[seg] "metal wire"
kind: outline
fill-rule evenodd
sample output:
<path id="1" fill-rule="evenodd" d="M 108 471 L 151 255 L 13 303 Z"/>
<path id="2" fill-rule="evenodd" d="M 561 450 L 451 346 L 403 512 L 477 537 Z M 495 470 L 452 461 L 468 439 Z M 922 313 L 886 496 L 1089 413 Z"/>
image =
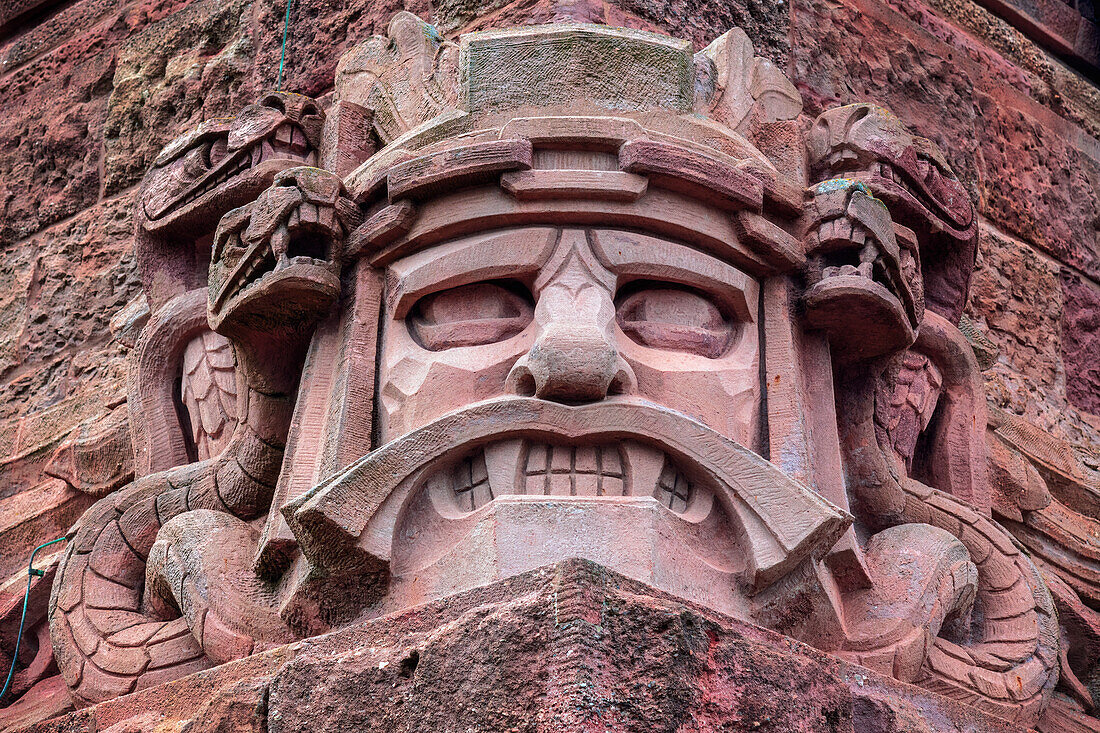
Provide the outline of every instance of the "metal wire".
<path id="1" fill-rule="evenodd" d="M 40 577 L 44 575 L 44 571 L 35 569 L 33 565 L 36 554 L 43 548 L 66 539 L 66 537 L 61 537 L 42 544 L 33 550 L 28 561 L 28 575 L 27 588 L 24 598 L 21 618 L 10 669 L 3 687 L 0 691 L 0 702 L 2 702 L 9 689 L 15 673 L 24 628 L 32 582 L 35 577 Z"/>
<path id="2" fill-rule="evenodd" d="M 286 54 L 286 48 L 290 18 L 290 13 L 292 0 L 287 0 L 284 24 L 284 30 L 282 42 L 282 48 L 277 78 L 276 91 L 280 91 L 282 82 L 285 58 Z"/>

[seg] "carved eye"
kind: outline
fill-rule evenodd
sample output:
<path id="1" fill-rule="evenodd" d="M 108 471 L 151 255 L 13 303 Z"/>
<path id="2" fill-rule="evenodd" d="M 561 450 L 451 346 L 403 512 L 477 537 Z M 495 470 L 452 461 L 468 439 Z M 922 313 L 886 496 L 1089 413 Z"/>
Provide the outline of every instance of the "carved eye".
<path id="1" fill-rule="evenodd" d="M 208 140 L 202 144 L 200 149 L 201 153 L 201 161 L 206 168 L 211 168 L 223 159 L 227 150 L 227 142 L 225 137 L 219 137 Z"/>
<path id="2" fill-rule="evenodd" d="M 534 308 L 531 296 L 522 285 L 509 281 L 497 281 L 466 285 L 426 296 L 415 305 L 407 319 L 411 334 L 420 345 L 432 351 L 498 342 L 512 337 L 523 331 L 532 320 Z"/>
<path id="3" fill-rule="evenodd" d="M 183 158 L 183 168 L 187 175 L 193 178 L 198 178 L 205 174 L 210 168 L 209 156 L 210 152 L 208 143 L 193 148 L 187 152 Z"/>
<path id="4" fill-rule="evenodd" d="M 281 96 L 277 94 L 269 94 L 263 98 L 260 104 L 267 107 L 274 109 L 281 113 L 285 113 L 286 107 L 285 103 Z"/>
<path id="5" fill-rule="evenodd" d="M 635 342 L 651 348 L 685 352 L 711 358 L 719 358 L 727 350 L 740 325 L 728 318 L 711 298 L 700 292 L 673 284 L 645 282 L 631 284 L 616 297 L 617 321 L 622 331 Z"/>

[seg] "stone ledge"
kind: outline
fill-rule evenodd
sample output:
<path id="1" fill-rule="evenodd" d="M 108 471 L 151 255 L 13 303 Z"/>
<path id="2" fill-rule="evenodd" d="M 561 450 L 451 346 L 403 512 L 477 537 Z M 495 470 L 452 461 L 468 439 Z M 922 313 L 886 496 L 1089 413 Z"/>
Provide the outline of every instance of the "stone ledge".
<path id="1" fill-rule="evenodd" d="M 90 733 L 107 730 L 266 731 L 595 731 L 690 730 L 946 732 L 1023 730 L 924 690 L 895 681 L 782 636 L 674 598 L 587 561 L 571 560 L 396 614 L 277 649 L 114 700 L 24 729 L 41 733 Z"/>

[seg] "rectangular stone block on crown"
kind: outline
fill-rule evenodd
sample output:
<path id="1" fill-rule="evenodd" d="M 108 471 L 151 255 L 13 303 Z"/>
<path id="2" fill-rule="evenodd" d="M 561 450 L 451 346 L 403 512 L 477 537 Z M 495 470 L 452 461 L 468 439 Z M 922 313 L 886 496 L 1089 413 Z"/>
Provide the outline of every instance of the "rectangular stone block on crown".
<path id="1" fill-rule="evenodd" d="M 463 82 L 465 108 L 473 113 L 509 108 L 591 105 L 621 111 L 640 111 L 661 106 L 682 113 L 692 110 L 694 72 L 691 43 L 641 31 L 566 24 L 467 34 L 461 39 L 460 66 Z"/>

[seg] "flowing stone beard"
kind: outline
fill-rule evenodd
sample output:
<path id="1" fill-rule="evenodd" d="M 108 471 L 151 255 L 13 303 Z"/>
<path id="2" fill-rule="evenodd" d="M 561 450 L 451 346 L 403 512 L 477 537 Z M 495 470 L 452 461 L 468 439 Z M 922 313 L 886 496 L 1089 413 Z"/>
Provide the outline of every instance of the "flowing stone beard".
<path id="1" fill-rule="evenodd" d="M 796 482 L 749 449 L 685 415 L 633 398 L 613 398 L 577 407 L 526 397 L 505 397 L 482 402 L 444 416 L 377 449 L 282 509 L 305 555 L 314 566 L 333 573 L 354 573 L 388 568 L 392 578 L 385 608 L 400 608 L 572 557 L 582 557 L 645 580 L 673 594 L 744 616 L 750 596 L 812 557 L 822 557 L 851 520 L 846 514 Z"/>

